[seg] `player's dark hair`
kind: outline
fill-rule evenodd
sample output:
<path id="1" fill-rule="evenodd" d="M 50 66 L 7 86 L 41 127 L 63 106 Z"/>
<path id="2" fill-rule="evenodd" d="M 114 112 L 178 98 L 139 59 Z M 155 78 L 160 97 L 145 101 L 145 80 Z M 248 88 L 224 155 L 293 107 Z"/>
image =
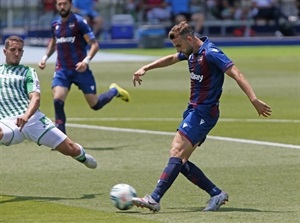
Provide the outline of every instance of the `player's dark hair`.
<path id="1" fill-rule="evenodd" d="M 180 35 L 181 36 L 188 36 L 186 35 L 194 36 L 194 31 L 192 27 L 185 21 L 183 21 L 173 27 L 170 31 L 168 35 L 169 39 L 171 39 L 171 40 L 176 38 Z"/>
<path id="2" fill-rule="evenodd" d="M 24 44 L 24 41 L 21 37 L 13 35 L 8 37 L 7 37 L 4 44 L 5 44 L 5 49 L 8 49 L 9 46 L 11 41 L 19 42 L 23 44 Z"/>

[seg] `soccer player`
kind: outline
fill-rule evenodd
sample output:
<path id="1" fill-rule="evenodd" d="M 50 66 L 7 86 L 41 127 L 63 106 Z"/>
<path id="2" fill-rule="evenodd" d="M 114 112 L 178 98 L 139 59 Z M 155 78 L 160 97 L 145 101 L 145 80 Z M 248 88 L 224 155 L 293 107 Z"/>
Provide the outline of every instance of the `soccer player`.
<path id="1" fill-rule="evenodd" d="M 65 155 L 70 156 L 87 166 L 89 168 L 95 169 L 97 166 L 97 162 L 91 155 L 87 154 L 82 146 L 74 142 L 58 129 L 54 125 L 51 120 L 44 115 L 39 109 L 40 101 L 40 88 L 38 76 L 34 69 L 28 66 L 21 65 L 20 61 L 23 55 L 23 48 L 24 44 L 23 39 L 17 36 L 10 36 L 5 41 L 5 47 L 3 51 L 6 58 L 6 64 L 0 64 L 0 143 L 7 146 L 20 143 L 26 139 L 34 142 L 40 145 L 44 145 L 60 152 Z"/>
<path id="2" fill-rule="evenodd" d="M 142 67 L 134 73 L 132 80 L 134 87 L 142 82 L 141 77 L 149 70 L 168 66 L 187 59 L 191 85 L 190 90 L 190 99 L 187 108 L 183 113 L 183 119 L 179 126 L 171 145 L 170 156 L 169 160 L 159 179 L 155 189 L 151 194 L 141 198 L 133 198 L 132 203 L 138 207 L 145 207 L 154 212 L 160 210 L 160 201 L 166 192 L 180 173 L 181 173 L 190 181 L 208 193 L 211 197 L 204 211 L 215 211 L 219 209 L 221 205 L 228 201 L 229 196 L 212 182 L 202 171 L 202 170 L 189 160 L 190 157 L 194 150 L 203 143 L 211 129 L 215 126 L 219 117 L 219 100 L 221 96 L 225 73 L 236 81 L 239 86 L 245 93 L 260 116 L 268 117 L 271 113 L 271 107 L 257 98 L 251 86 L 244 76 L 229 58 L 215 45 L 206 37 L 196 38 L 194 31 L 190 25 L 185 22 L 181 22 L 170 30 L 168 36 L 178 53 L 166 56 Z"/>
<path id="3" fill-rule="evenodd" d="M 64 109 L 64 103 L 73 82 L 82 91 L 89 106 L 94 110 L 99 110 L 108 103 L 115 97 L 118 97 L 127 102 L 130 100 L 130 96 L 128 92 L 120 87 L 116 83 L 111 84 L 108 91 L 98 96 L 96 93 L 96 83 L 92 72 L 89 68 L 89 63 L 100 48 L 90 27 L 84 19 L 71 11 L 72 4 L 72 0 L 56 0 L 56 7 L 60 16 L 52 22 L 52 32 L 53 36 L 48 45 L 46 53 L 38 65 L 41 70 L 45 68 L 47 59 L 57 50 L 57 58 L 54 76 L 52 82 L 52 90 L 54 99 L 55 119 L 55 124 L 62 132 L 66 133 L 65 122 L 66 124 L 66 117 Z M 86 49 L 88 44 L 91 46 L 88 54 Z"/>

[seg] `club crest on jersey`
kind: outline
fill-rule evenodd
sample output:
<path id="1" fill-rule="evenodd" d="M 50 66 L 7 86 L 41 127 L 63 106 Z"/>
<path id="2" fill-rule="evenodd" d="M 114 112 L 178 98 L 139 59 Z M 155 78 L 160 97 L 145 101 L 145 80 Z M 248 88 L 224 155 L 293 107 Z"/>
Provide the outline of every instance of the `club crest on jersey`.
<path id="1" fill-rule="evenodd" d="M 56 25 L 55 28 L 57 31 L 59 29 L 59 25 Z"/>
<path id="2" fill-rule="evenodd" d="M 70 23 L 69 26 L 69 28 L 71 28 L 75 27 L 75 24 L 74 23 Z"/>

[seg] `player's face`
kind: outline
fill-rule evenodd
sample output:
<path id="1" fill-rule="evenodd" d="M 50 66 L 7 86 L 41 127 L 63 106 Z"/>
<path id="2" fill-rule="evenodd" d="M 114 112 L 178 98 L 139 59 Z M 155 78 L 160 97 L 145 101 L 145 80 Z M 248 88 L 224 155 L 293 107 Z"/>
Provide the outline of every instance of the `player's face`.
<path id="1" fill-rule="evenodd" d="M 20 42 L 14 41 L 13 40 L 9 42 L 9 47 L 3 50 L 4 53 L 6 57 L 6 63 L 9 65 L 19 65 L 21 59 L 23 55 L 23 48 L 24 44 Z"/>
<path id="2" fill-rule="evenodd" d="M 67 17 L 70 13 L 72 5 L 69 0 L 57 0 L 56 3 L 56 7 L 58 12 L 62 18 L 63 18 Z"/>
<path id="3" fill-rule="evenodd" d="M 187 56 L 188 56 L 193 53 L 193 48 L 191 44 L 189 43 L 188 38 L 189 37 L 183 37 L 179 35 L 177 37 L 172 40 L 173 46 L 176 48 L 177 52 L 180 52 L 186 55 Z"/>

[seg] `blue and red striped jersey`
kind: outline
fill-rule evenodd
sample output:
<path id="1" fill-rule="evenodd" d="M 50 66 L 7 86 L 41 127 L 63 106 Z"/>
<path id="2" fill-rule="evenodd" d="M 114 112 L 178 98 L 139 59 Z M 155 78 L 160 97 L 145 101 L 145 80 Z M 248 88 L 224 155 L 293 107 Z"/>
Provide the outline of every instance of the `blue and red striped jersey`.
<path id="1" fill-rule="evenodd" d="M 90 27 L 87 23 L 85 19 L 78 15 L 71 12 L 71 13 L 67 21 L 63 22 L 60 16 L 52 22 L 52 34 L 56 41 L 57 58 L 55 70 L 64 69 L 75 69 L 76 64 L 81 61 L 86 57 L 87 53 L 87 46 L 89 41 L 96 38 L 95 37 Z"/>
<path id="2" fill-rule="evenodd" d="M 204 42 L 196 54 L 192 54 L 187 57 L 183 53 L 179 52 L 178 57 L 179 60 L 188 60 L 188 65 L 190 76 L 190 81 L 191 85 L 190 92 L 190 99 L 189 104 L 196 108 L 200 110 L 205 107 L 210 107 L 214 105 L 218 105 L 220 97 L 222 93 L 222 89 L 224 81 L 224 74 L 227 69 L 234 64 L 227 56 L 206 37 L 199 38 Z"/>

